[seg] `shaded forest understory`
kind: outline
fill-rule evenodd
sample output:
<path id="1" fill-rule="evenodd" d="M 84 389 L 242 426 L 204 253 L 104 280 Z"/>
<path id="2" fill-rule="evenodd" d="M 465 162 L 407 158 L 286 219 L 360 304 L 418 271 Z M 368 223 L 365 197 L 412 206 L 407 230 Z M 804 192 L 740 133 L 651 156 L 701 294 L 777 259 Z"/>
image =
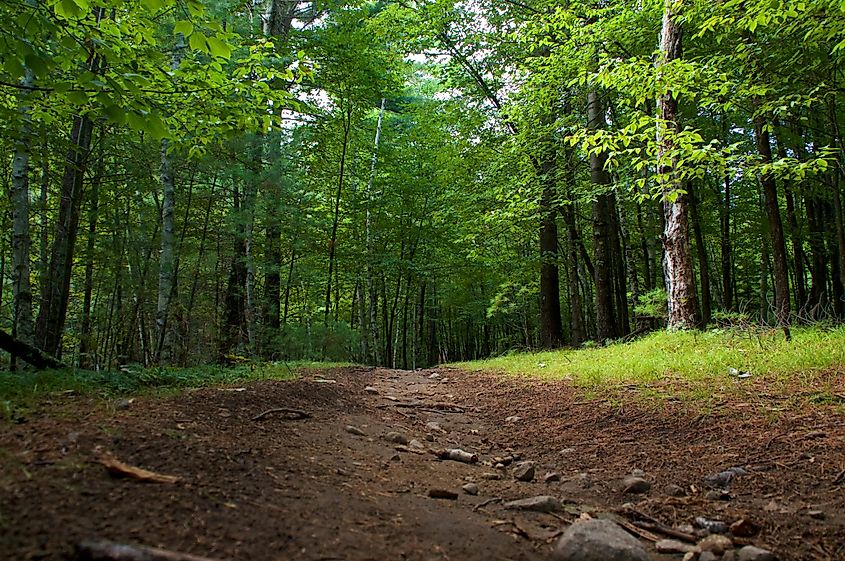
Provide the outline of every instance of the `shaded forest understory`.
<path id="1" fill-rule="evenodd" d="M 551 348 L 625 339 L 654 329 L 842 322 L 845 270 L 843 217 L 842 58 L 845 24 L 841 6 L 830 2 L 631 2 L 563 4 L 546 1 L 316 2 L 272 0 L 206 3 L 195 0 L 51 0 L 0 4 L 8 28 L 0 47 L 3 200 L 0 204 L 0 328 L 68 364 L 99 370 L 135 363 L 146 366 L 289 359 L 346 360 L 408 368 L 496 355 L 515 349 Z"/>

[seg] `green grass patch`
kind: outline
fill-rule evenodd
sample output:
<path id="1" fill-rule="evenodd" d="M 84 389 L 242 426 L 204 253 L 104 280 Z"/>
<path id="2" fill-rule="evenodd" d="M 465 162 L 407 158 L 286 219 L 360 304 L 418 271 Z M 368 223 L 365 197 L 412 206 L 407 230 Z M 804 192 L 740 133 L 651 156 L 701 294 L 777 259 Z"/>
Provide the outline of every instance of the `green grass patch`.
<path id="1" fill-rule="evenodd" d="M 751 373 L 751 379 L 764 375 L 768 379 L 787 379 L 799 383 L 824 370 L 845 365 L 845 326 L 833 329 L 811 328 L 793 329 L 793 340 L 787 343 L 781 331 L 770 330 L 762 331 L 715 330 L 704 332 L 656 332 L 635 341 L 610 345 L 605 347 L 528 353 L 516 353 L 485 360 L 452 365 L 467 370 L 487 370 L 552 379 L 570 379 L 575 385 L 592 387 L 621 384 L 645 385 L 668 380 L 684 380 L 692 383 L 731 378 L 731 369 Z"/>
<path id="2" fill-rule="evenodd" d="M 45 396 L 70 392 L 104 398 L 151 393 L 171 393 L 193 388 L 239 384 L 255 381 L 293 379 L 299 371 L 348 366 L 344 363 L 303 362 L 248 364 L 229 367 L 210 365 L 187 368 L 153 368 L 129 367 L 120 371 L 100 372 L 81 370 L 63 370 L 11 372 L 0 372 L 0 416 L 14 405 L 26 404 Z"/>

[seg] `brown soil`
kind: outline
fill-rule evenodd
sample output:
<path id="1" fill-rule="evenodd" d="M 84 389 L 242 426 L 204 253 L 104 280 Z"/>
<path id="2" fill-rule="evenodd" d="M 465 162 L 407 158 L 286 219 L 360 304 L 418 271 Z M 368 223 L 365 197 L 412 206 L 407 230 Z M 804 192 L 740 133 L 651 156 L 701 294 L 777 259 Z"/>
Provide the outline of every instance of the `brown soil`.
<path id="1" fill-rule="evenodd" d="M 590 398 L 565 383 L 548 383 L 445 370 L 412 372 L 348 368 L 311 374 L 296 382 L 261 382 L 242 388 L 204 389 L 169 398 L 139 397 L 125 411 L 89 398 L 65 396 L 44 402 L 19 423 L 0 426 L 0 559 L 70 559 L 76 543 L 90 538 L 141 544 L 226 560 L 435 560 L 547 559 L 557 535 L 582 513 L 632 520 L 633 509 L 674 527 L 691 523 L 698 515 L 730 522 L 747 517 L 762 528 L 756 537 L 734 540 L 774 549 L 782 560 L 845 559 L 845 427 L 840 409 L 825 405 L 777 411 L 779 402 L 759 396 L 754 403 L 727 400 L 706 414 L 681 401 L 627 398 L 624 391 L 611 400 Z M 383 435 L 396 430 L 434 449 L 459 448 L 480 454 L 477 465 L 441 460 L 429 452 L 398 451 Z M 181 478 L 178 483 L 147 483 L 112 477 L 97 459 L 107 454 L 134 466 Z M 555 515 L 506 510 L 491 498 L 512 499 L 551 494 L 565 500 L 566 510 Z M 733 466 L 743 466 L 749 473 L 733 481 L 729 500 L 707 499 L 703 477 Z M 538 463 L 535 482 L 514 482 L 507 467 L 496 469 L 491 459 L 512 455 Z M 646 495 L 623 494 L 621 480 L 638 468 L 655 484 Z M 280 407 L 301 409 L 311 416 L 301 420 L 277 411 L 254 421 L 261 412 Z M 456 491 L 458 500 L 428 498 L 431 488 Z M 671 498 L 662 492 L 667 484 L 681 485 L 688 495 Z M 472 479 L 481 488 L 478 497 L 462 493 L 461 486 Z M 542 483 L 546 471 L 559 471 L 562 482 Z M 348 431 L 349 424 L 364 431 L 364 437 Z M 502 480 L 484 479 L 487 473 L 500 473 Z M 436 421 L 445 430 L 425 426 Z"/>

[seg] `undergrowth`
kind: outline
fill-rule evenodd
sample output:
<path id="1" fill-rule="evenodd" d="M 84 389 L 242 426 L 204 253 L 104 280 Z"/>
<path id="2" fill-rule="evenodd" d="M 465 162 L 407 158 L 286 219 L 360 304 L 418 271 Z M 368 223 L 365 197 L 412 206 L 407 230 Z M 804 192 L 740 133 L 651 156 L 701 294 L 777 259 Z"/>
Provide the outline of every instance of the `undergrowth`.
<path id="1" fill-rule="evenodd" d="M 827 369 L 845 366 L 845 327 L 826 329 L 816 327 L 792 329 L 792 341 L 787 342 L 781 331 L 720 329 L 703 332 L 656 332 L 635 341 L 582 349 L 510 354 L 490 359 L 456 364 L 459 368 L 470 370 L 491 370 L 550 379 L 569 379 L 576 385 L 590 387 L 624 384 L 644 385 L 671 380 L 706 388 L 710 382 L 722 379 L 754 379 L 764 376 L 770 380 L 802 384 L 806 380 Z"/>
<path id="2" fill-rule="evenodd" d="M 105 398 L 151 393 L 166 393 L 201 387 L 237 384 L 262 380 L 281 380 L 295 378 L 297 371 L 344 366 L 348 364 L 311 362 L 283 362 L 229 366 L 208 365 L 188 368 L 157 368 L 125 367 L 119 371 L 101 372 L 68 369 L 60 370 L 9 372 L 0 372 L 0 416 L 14 405 L 25 404 L 44 396 L 65 393 L 73 393 Z"/>

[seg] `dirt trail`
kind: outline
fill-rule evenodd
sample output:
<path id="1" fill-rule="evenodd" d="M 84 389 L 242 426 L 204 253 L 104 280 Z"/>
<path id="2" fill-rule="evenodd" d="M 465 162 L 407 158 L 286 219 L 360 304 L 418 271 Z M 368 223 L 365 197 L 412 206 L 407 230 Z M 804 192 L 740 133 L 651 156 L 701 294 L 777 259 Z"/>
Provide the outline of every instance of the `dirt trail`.
<path id="1" fill-rule="evenodd" d="M 203 389 L 167 399 L 139 398 L 123 411 L 87 398 L 68 396 L 46 402 L 20 423 L 3 425 L 0 435 L 0 559 L 70 559 L 76 542 L 93 538 L 154 546 L 225 560 L 436 560 L 547 559 L 557 535 L 584 511 L 595 516 L 626 514 L 622 503 L 636 503 L 636 509 L 670 525 L 684 525 L 700 515 L 732 522 L 745 516 L 760 526 L 760 534 L 743 541 L 777 550 L 782 560 L 845 559 L 844 495 L 845 435 L 841 412 L 833 408 L 765 415 L 756 408 L 725 407 L 725 413 L 700 415 L 684 404 L 665 400 L 655 409 L 588 399 L 563 383 L 544 383 L 444 370 L 410 372 L 351 368 L 313 373 L 296 382 L 261 382 L 241 388 Z M 147 484 L 111 477 L 96 459 L 106 453 L 132 465 L 181 478 L 177 484 Z M 426 449 L 462 448 L 481 456 L 477 464 L 441 460 L 425 449 L 418 454 L 384 438 L 391 430 L 420 441 Z M 552 514 L 506 510 L 495 498 L 505 501 L 549 494 L 564 500 L 565 510 Z M 703 477 L 734 465 L 749 471 L 732 484 L 729 500 L 708 499 Z M 495 469 L 492 458 L 515 455 L 538 464 L 534 482 L 514 481 L 510 467 Z M 623 494 L 621 479 L 639 469 L 655 486 L 645 495 Z M 304 410 L 310 417 L 294 420 L 279 411 L 254 420 L 260 414 L 280 407 Z M 456 491 L 458 500 L 429 498 L 431 489 Z M 662 490 L 670 483 L 686 489 L 686 497 L 668 497 Z M 473 480 L 480 488 L 477 497 L 466 494 L 460 487 Z M 555 470 L 563 479 L 544 484 L 544 474 Z"/>

